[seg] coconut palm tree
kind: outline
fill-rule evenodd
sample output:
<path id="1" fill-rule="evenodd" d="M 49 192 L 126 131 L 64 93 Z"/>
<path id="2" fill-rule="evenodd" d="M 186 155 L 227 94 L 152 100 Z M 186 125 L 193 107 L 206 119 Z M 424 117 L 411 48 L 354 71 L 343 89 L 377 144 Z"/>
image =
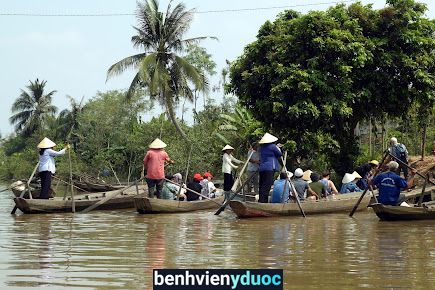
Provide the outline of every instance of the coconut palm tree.
<path id="1" fill-rule="evenodd" d="M 208 37 L 183 38 L 190 26 L 193 15 L 193 10 L 187 10 L 183 3 L 178 4 L 173 9 L 170 2 L 165 12 L 159 12 L 158 0 L 149 0 L 143 4 L 138 2 L 136 11 L 138 25 L 135 29 L 137 34 L 131 38 L 134 48 L 138 48 L 143 52 L 125 58 L 114 64 L 108 69 L 107 78 L 117 75 L 128 69 L 133 68 L 136 72 L 127 92 L 127 97 L 131 97 L 136 89 L 146 87 L 152 99 L 157 100 L 165 109 L 180 135 L 187 139 L 186 135 L 178 123 L 173 107 L 178 103 L 181 97 L 193 100 L 193 93 L 189 85 L 193 85 L 196 90 L 204 90 L 207 86 L 207 81 L 202 72 L 181 56 L 188 44 L 194 44 Z"/>
<path id="2" fill-rule="evenodd" d="M 57 109 L 54 105 L 51 104 L 53 95 L 57 91 L 52 91 L 47 94 L 44 93 L 44 89 L 47 81 L 40 81 L 37 78 L 34 82 L 30 81 L 30 85 L 26 86 L 29 92 L 22 90 L 20 95 L 12 105 L 12 113 L 16 113 L 9 118 L 11 124 L 15 124 L 15 130 L 21 133 L 25 136 L 29 136 L 43 128 L 45 122 L 48 117 L 56 113 Z"/>

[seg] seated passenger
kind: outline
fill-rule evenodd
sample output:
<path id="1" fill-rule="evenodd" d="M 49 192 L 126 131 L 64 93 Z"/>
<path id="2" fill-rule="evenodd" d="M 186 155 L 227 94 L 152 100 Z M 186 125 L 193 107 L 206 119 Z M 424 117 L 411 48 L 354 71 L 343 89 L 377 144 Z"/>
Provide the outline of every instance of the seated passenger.
<path id="1" fill-rule="evenodd" d="M 199 195 L 197 194 L 201 193 L 202 187 L 200 183 L 203 178 L 200 173 L 195 173 L 197 174 L 194 174 L 193 180 L 188 183 L 187 186 L 186 197 L 187 195 L 187 201 L 190 201 L 199 200 Z"/>
<path id="2" fill-rule="evenodd" d="M 203 176 L 204 179 L 201 182 L 202 189 L 201 194 L 208 197 L 213 198 L 215 197 L 216 188 L 213 182 L 212 183 L 213 175 L 209 172 L 205 172 Z"/>
<path id="3" fill-rule="evenodd" d="M 330 180 L 330 172 L 327 171 L 322 174 L 322 178 L 320 181 L 324 186 L 325 187 L 326 195 L 329 196 L 333 195 L 338 194 L 338 192 L 333 181 Z"/>
<path id="4" fill-rule="evenodd" d="M 340 192 L 341 193 L 361 192 L 364 191 L 356 185 L 356 177 L 355 175 L 350 173 L 346 173 L 343 178 L 342 181 L 342 186 Z"/>
<path id="5" fill-rule="evenodd" d="M 314 191 L 309 187 L 308 182 L 303 179 L 303 171 L 301 168 L 297 168 L 294 173 L 293 184 L 297 193 L 299 200 L 304 201 L 308 193 L 308 196 L 315 195 Z"/>
<path id="6" fill-rule="evenodd" d="M 323 197 L 326 197 L 326 191 L 323 183 L 319 182 L 320 178 L 319 174 L 312 172 L 310 176 L 310 180 L 312 181 L 309 185 L 310 188 L 314 191 L 316 195 L 312 195 L 307 198 L 314 199 L 319 199 Z"/>
<path id="7" fill-rule="evenodd" d="M 288 203 L 291 190 L 290 188 L 290 184 L 287 178 L 291 178 L 293 175 L 292 173 L 286 174 L 286 172 L 281 172 L 278 180 L 275 180 L 273 186 L 273 190 L 271 198 L 271 203 Z"/>

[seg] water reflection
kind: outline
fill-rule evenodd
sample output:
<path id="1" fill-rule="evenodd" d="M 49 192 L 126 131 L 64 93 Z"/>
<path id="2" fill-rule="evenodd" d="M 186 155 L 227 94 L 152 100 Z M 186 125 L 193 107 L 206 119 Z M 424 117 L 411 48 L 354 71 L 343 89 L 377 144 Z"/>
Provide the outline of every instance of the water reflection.
<path id="1" fill-rule="evenodd" d="M 356 218 L 352 219 L 345 215 L 308 216 L 305 220 L 301 217 L 239 220 L 228 209 L 218 217 L 206 212 L 188 214 L 154 215 L 138 215 L 132 210 L 117 212 L 94 212 L 87 214 L 22 215 L 10 216 L 12 204 L 9 196 L 0 195 L 0 289 L 40 287 L 47 289 L 73 288 L 82 289 L 150 289 L 152 269 L 159 268 L 283 268 L 285 275 L 285 289 L 353 289 L 358 288 L 417 289 L 433 287 L 435 280 L 432 274 L 435 270 L 435 237 L 434 222 L 398 223 L 379 222 L 375 216 L 369 212 L 356 214 Z"/>

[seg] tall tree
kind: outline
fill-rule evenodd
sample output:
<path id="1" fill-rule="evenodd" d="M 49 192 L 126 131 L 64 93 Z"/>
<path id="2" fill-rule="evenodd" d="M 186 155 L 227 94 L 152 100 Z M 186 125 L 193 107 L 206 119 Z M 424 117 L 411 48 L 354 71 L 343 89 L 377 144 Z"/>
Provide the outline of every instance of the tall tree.
<path id="1" fill-rule="evenodd" d="M 433 93 L 435 86 L 433 70 L 435 41 L 434 36 L 435 22 L 424 18 L 425 6 L 412 0 L 388 0 L 386 8 L 375 10 L 358 2 L 349 6 L 338 5 L 325 11 L 312 11 L 305 15 L 292 11 L 283 12 L 274 23 L 266 22 L 259 31 L 256 41 L 246 47 L 243 55 L 231 66 L 231 89 L 259 120 L 271 125 L 269 129 L 292 145 L 294 157 L 310 157 L 321 151 L 330 156 L 335 169 L 341 174 L 352 168 L 354 159 L 358 154 L 358 145 L 354 130 L 358 122 L 373 116 L 401 116 L 406 114 L 412 102 L 428 103 L 433 105 Z"/>
<path id="2" fill-rule="evenodd" d="M 25 136 L 30 136 L 38 130 L 43 128 L 46 119 L 56 113 L 57 109 L 54 105 L 51 104 L 53 94 L 57 92 L 54 90 L 45 95 L 44 89 L 47 81 L 40 81 L 37 78 L 34 82 L 30 81 L 30 85 L 27 86 L 28 91 L 22 90 L 19 98 L 16 99 L 12 106 L 12 113 L 16 113 L 9 118 L 11 124 L 15 124 L 15 130 Z"/>
<path id="3" fill-rule="evenodd" d="M 196 43 L 207 37 L 199 37 L 183 39 L 191 24 L 194 10 L 187 10 L 183 3 L 177 4 L 173 9 L 170 2 L 165 12 L 160 12 L 158 0 L 149 0 L 143 4 L 138 2 L 136 14 L 138 25 L 135 29 L 137 34 L 131 38 L 134 47 L 142 49 L 141 53 L 125 58 L 110 67 L 107 74 L 108 78 L 121 73 L 127 69 L 132 68 L 137 71 L 130 85 L 127 95 L 129 98 L 137 88 L 147 87 L 152 99 L 158 100 L 165 108 L 177 130 L 183 138 L 188 138 L 178 123 L 173 106 L 179 102 L 181 96 L 193 101 L 193 94 L 189 84 L 193 84 L 196 90 L 203 90 L 205 82 L 204 74 L 180 55 L 185 49 L 187 45 Z"/>

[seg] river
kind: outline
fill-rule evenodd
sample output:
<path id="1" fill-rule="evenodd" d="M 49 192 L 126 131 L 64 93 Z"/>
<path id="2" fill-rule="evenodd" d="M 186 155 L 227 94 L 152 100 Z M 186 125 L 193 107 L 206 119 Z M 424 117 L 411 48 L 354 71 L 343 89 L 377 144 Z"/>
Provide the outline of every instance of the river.
<path id="1" fill-rule="evenodd" d="M 29 289 L 35 287 L 46 289 L 151 289 L 152 269 L 161 268 L 273 268 L 284 269 L 285 289 L 434 289 L 435 281 L 435 221 L 401 222 L 380 222 L 371 211 L 357 212 L 353 219 L 344 214 L 301 217 L 242 220 L 236 218 L 229 208 L 218 217 L 209 212 L 162 215 L 138 215 L 134 210 L 116 211 L 96 211 L 85 214 L 58 214 L 24 215 L 17 211 L 17 215 L 9 215 L 13 205 L 12 192 L 2 192 L 0 196 L 0 289 Z"/>

